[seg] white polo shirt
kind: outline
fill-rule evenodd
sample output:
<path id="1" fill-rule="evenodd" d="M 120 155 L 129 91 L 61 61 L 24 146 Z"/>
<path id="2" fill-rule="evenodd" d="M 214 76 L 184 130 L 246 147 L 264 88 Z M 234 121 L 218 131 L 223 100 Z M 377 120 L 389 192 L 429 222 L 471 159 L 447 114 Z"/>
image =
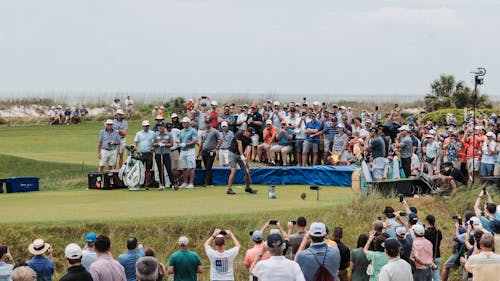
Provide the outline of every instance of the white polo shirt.
<path id="1" fill-rule="evenodd" d="M 299 265 L 294 261 L 286 259 L 284 256 L 272 256 L 268 259 L 263 261 L 258 262 L 255 266 L 252 271 L 252 275 L 258 277 L 260 281 L 305 281 L 303 274 Z"/>

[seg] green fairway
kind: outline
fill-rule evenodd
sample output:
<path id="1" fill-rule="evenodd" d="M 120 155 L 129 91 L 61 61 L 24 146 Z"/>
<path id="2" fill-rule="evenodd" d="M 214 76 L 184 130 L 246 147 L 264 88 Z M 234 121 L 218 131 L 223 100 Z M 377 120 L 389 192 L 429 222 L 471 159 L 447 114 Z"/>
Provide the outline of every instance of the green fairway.
<path id="1" fill-rule="evenodd" d="M 225 195 L 225 187 L 206 188 L 197 188 L 193 190 L 165 191 L 160 192 L 154 189 L 147 191 L 131 192 L 125 189 L 108 191 L 94 190 L 75 190 L 8 194 L 0 196 L 0 204 L 2 208 L 2 223 L 41 223 L 48 222 L 57 224 L 62 223 L 88 222 L 88 223 L 116 221 L 128 221 L 136 219 L 174 217 L 179 217 L 188 214 L 192 217 L 219 214 L 258 214 L 265 211 L 273 211 L 296 210 L 345 204 L 352 197 L 350 188 L 326 187 L 321 191 L 320 200 L 316 201 L 316 193 L 303 186 L 277 186 L 278 199 L 267 199 L 267 186 L 255 186 L 260 192 L 256 195 L 251 195 L 244 192 L 242 188 L 236 188 L 237 196 Z M 306 200 L 302 200 L 300 196 L 304 191 L 307 195 Z"/>

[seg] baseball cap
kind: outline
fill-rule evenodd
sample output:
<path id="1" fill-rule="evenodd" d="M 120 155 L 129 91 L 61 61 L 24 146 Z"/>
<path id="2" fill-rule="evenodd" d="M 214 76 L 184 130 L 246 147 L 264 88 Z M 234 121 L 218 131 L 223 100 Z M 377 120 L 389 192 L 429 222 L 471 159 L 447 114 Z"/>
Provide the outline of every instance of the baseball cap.
<path id="1" fill-rule="evenodd" d="M 249 105 L 247 104 L 243 104 L 243 108 L 249 108 Z"/>
<path id="2" fill-rule="evenodd" d="M 159 122 L 157 125 L 159 126 L 157 127 L 165 127 L 166 125 L 167 124 L 163 122 Z"/>
<path id="3" fill-rule="evenodd" d="M 157 115 L 155 119 L 156 120 L 162 120 L 165 118 L 161 115 Z"/>
<path id="4" fill-rule="evenodd" d="M 315 106 L 319 106 L 320 104 L 320 102 L 318 101 L 314 101 L 313 104 Z"/>
<path id="5" fill-rule="evenodd" d="M 258 105 L 254 103 L 252 103 L 251 106 L 251 108 L 258 108 Z"/>
<path id="6" fill-rule="evenodd" d="M 179 117 L 178 116 L 176 113 L 172 113 L 171 116 L 171 118 Z"/>
<path id="7" fill-rule="evenodd" d="M 425 229 L 423 225 L 419 224 L 415 224 L 412 228 L 415 234 L 419 236 L 423 236 L 425 233 Z"/>
<path id="8" fill-rule="evenodd" d="M 258 230 L 257 230 L 252 233 L 252 240 L 256 242 L 258 242 L 262 241 L 263 237 L 262 232 Z"/>
<path id="9" fill-rule="evenodd" d="M 183 117 L 182 122 L 183 123 L 187 123 L 191 122 L 190 118 L 188 117 Z"/>
<path id="10" fill-rule="evenodd" d="M 268 125 L 268 124 L 272 124 L 272 120 L 268 119 L 269 120 L 266 120 L 265 124 Z"/>
<path id="11" fill-rule="evenodd" d="M 341 123 L 336 126 L 339 128 L 344 128 L 346 127 L 342 124 L 344 123 Z"/>
<path id="12" fill-rule="evenodd" d="M 418 222 L 418 216 L 416 214 L 412 213 L 411 212 L 408 216 L 408 221 L 409 219 L 410 224 L 414 225 L 415 224 Z"/>
<path id="13" fill-rule="evenodd" d="M 488 137 L 493 137 L 494 139 L 495 135 L 493 132 L 487 132 L 486 135 Z"/>
<path id="14" fill-rule="evenodd" d="M 267 238 L 267 244 L 269 248 L 279 247 L 283 244 L 283 240 L 280 234 L 270 234 Z"/>
<path id="15" fill-rule="evenodd" d="M 185 236 L 181 236 L 178 241 L 178 245 L 185 246 L 187 246 L 189 242 L 189 239 Z"/>
<path id="16" fill-rule="evenodd" d="M 144 120 L 143 122 L 142 120 L 142 126 L 150 126 L 150 124 L 148 120 Z"/>
<path id="17" fill-rule="evenodd" d="M 381 245 L 388 251 L 395 250 L 400 248 L 400 244 L 398 240 L 393 238 L 387 238 Z"/>
<path id="18" fill-rule="evenodd" d="M 124 113 L 125 112 L 121 109 L 119 109 L 116 111 L 116 115 L 117 114 L 123 115 Z"/>
<path id="19" fill-rule="evenodd" d="M 109 119 L 107 119 L 105 123 L 107 125 L 112 125 L 113 124 L 113 120 Z"/>
<path id="20" fill-rule="evenodd" d="M 429 134 L 433 135 L 437 133 L 436 132 L 434 129 L 430 129 L 432 130 L 429 130 Z"/>
<path id="21" fill-rule="evenodd" d="M 414 206 L 410 206 L 409 208 L 412 213 L 417 214 L 418 212 L 417 208 Z"/>
<path id="22" fill-rule="evenodd" d="M 278 105 L 279 107 L 280 103 L 279 101 L 275 101 L 274 104 L 274 105 Z"/>
<path id="23" fill-rule="evenodd" d="M 337 117 L 332 117 L 332 122 L 338 122 L 338 121 Z"/>
<path id="24" fill-rule="evenodd" d="M 405 236 L 406 232 L 406 228 L 402 226 L 399 226 L 395 228 L 395 232 L 397 236 L 403 238 Z"/>
<path id="25" fill-rule="evenodd" d="M 309 231 L 311 236 L 317 237 L 321 237 L 326 235 L 326 227 L 324 223 L 320 222 L 313 222 L 310 227 L 310 229 Z"/>
<path id="26" fill-rule="evenodd" d="M 401 126 L 398 130 L 401 131 L 404 131 L 402 130 L 409 132 L 410 130 L 410 128 L 406 125 Z"/>
<path id="27" fill-rule="evenodd" d="M 251 134 L 252 135 L 256 134 L 255 133 L 255 129 L 252 127 L 247 127 L 247 132 L 248 130 Z"/>
<path id="28" fill-rule="evenodd" d="M 65 249 L 65 257 L 68 259 L 77 260 L 75 259 L 80 259 L 82 256 L 82 250 L 79 245 L 78 245 L 75 243 L 71 243 L 67 245 Z"/>
<path id="29" fill-rule="evenodd" d="M 86 236 L 86 242 L 95 242 L 96 240 L 96 233 L 92 232 L 89 232 Z"/>
<path id="30" fill-rule="evenodd" d="M 228 125 L 229 124 L 225 121 L 224 121 L 222 122 L 221 123 L 221 127 L 225 127 L 223 126 L 227 127 Z"/>
<path id="31" fill-rule="evenodd" d="M 281 123 L 281 125 L 286 125 L 286 120 L 282 120 Z"/>
<path id="32" fill-rule="evenodd" d="M 214 100 L 213 101 L 212 100 L 210 104 L 213 106 L 217 106 L 218 104 L 218 102 Z"/>
<path id="33" fill-rule="evenodd" d="M 166 123 L 165 126 L 167 128 L 172 128 L 173 127 L 172 123 Z"/>

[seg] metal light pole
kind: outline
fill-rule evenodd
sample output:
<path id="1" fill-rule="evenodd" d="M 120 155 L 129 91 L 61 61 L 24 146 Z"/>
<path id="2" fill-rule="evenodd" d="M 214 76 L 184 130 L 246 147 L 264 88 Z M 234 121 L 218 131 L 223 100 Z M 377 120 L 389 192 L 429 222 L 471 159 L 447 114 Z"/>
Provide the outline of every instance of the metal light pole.
<path id="1" fill-rule="evenodd" d="M 484 82 L 484 77 L 486 73 L 486 69 L 481 67 L 478 67 L 476 71 L 470 72 L 475 75 L 474 76 L 474 89 L 472 97 L 473 107 L 473 130 L 475 130 L 476 124 L 476 110 L 478 98 L 477 89 L 478 85 L 482 85 Z M 472 170 L 473 168 L 472 175 L 472 179 L 471 186 L 474 182 L 475 158 L 475 152 L 476 136 L 474 132 L 472 143 L 473 147 L 472 156 Z"/>

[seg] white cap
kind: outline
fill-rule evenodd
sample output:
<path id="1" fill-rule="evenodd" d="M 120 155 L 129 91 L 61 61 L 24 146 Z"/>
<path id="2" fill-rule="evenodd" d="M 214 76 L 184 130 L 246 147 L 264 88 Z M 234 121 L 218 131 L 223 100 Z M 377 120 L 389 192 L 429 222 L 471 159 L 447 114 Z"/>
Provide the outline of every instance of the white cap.
<path id="1" fill-rule="evenodd" d="M 78 245 L 75 243 L 71 243 L 67 245 L 65 249 L 65 257 L 68 259 L 77 260 L 75 259 L 80 259 L 82 256 L 82 250 L 79 245 Z"/>
<path id="2" fill-rule="evenodd" d="M 339 109 L 344 110 L 346 110 L 346 107 L 344 106 L 340 106 Z"/>
<path id="3" fill-rule="evenodd" d="M 313 222 L 310 227 L 310 228 L 309 232 L 311 236 L 318 237 L 322 237 L 326 235 L 326 227 L 324 223 L 320 222 Z"/>
<path id="4" fill-rule="evenodd" d="M 121 109 L 117 109 L 116 114 L 118 114 L 123 115 L 124 113 L 125 112 Z"/>
<path id="5" fill-rule="evenodd" d="M 113 124 L 113 120 L 109 119 L 108 118 L 105 122 L 105 125 L 109 125 L 108 124 L 112 125 Z"/>
<path id="6" fill-rule="evenodd" d="M 155 119 L 156 120 L 164 120 L 164 117 L 161 115 L 157 115 Z"/>
<path id="7" fill-rule="evenodd" d="M 279 107 L 280 103 L 279 101 L 275 101 L 274 104 L 274 105 L 278 105 Z"/>
<path id="8" fill-rule="evenodd" d="M 55 109 L 55 106 L 51 106 L 51 109 Z"/>
<path id="9" fill-rule="evenodd" d="M 150 124 L 149 120 L 145 120 L 141 122 L 143 123 L 140 125 L 145 126 L 150 126 Z"/>
<path id="10" fill-rule="evenodd" d="M 483 128 L 483 126 L 477 125 L 476 125 L 474 129 L 477 130 L 482 130 Z"/>
<path id="11" fill-rule="evenodd" d="M 175 113 L 172 113 L 171 116 L 173 118 L 177 117 L 179 116 Z"/>
<path id="12" fill-rule="evenodd" d="M 314 106 L 319 106 L 320 104 L 320 102 L 318 101 L 316 101 L 314 102 L 313 103 Z"/>
<path id="13" fill-rule="evenodd" d="M 213 106 L 217 106 L 218 104 L 218 102 L 214 100 L 212 101 L 211 102 L 212 107 Z"/>
<path id="14" fill-rule="evenodd" d="M 486 135 L 487 137 L 491 137 L 495 138 L 495 134 L 492 132 L 487 132 Z"/>
<path id="15" fill-rule="evenodd" d="M 185 236 L 181 236 L 178 241 L 178 245 L 187 246 L 189 242 L 189 239 Z"/>
<path id="16" fill-rule="evenodd" d="M 346 127 L 342 124 L 344 123 L 340 123 L 336 126 L 339 128 L 344 128 Z"/>
<path id="17" fill-rule="evenodd" d="M 192 120 L 188 117 L 183 117 L 182 121 L 180 122 L 185 123 L 190 123 L 191 121 Z"/>
<path id="18" fill-rule="evenodd" d="M 268 121 L 267 119 L 265 124 L 267 125 L 268 124 L 272 124 L 272 120 L 268 119 Z"/>
<path id="19" fill-rule="evenodd" d="M 410 128 L 406 125 L 401 126 L 398 130 L 401 131 L 404 131 L 402 130 L 409 132 L 410 130 Z"/>
<path id="20" fill-rule="evenodd" d="M 436 131 L 434 129 L 430 129 L 432 130 L 429 130 L 429 134 L 434 135 L 436 134 Z"/>
<path id="21" fill-rule="evenodd" d="M 226 126 L 227 128 L 228 124 L 226 121 L 222 121 L 224 122 L 221 122 L 221 127 L 222 127 Z"/>
<path id="22" fill-rule="evenodd" d="M 419 236 L 423 236 L 425 233 L 425 229 L 423 225 L 419 224 L 415 224 L 412 228 L 415 234 Z"/>
<path id="23" fill-rule="evenodd" d="M 160 109 L 164 109 L 164 106 L 160 106 Z"/>

